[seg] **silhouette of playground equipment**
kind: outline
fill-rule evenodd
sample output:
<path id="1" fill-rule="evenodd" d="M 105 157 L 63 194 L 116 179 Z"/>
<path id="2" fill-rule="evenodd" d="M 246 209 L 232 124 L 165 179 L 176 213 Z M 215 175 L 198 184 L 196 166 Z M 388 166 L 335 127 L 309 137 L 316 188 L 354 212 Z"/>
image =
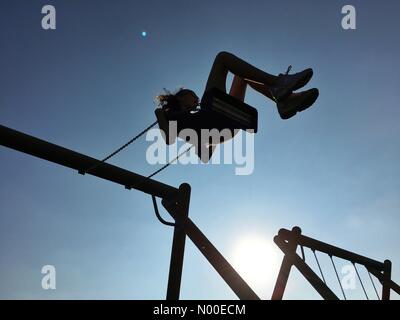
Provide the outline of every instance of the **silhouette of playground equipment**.
<path id="1" fill-rule="evenodd" d="M 179 300 L 186 236 L 188 236 L 199 250 L 233 291 L 239 299 L 248 300 L 260 300 L 257 295 L 188 216 L 191 191 L 190 184 L 182 183 L 178 188 L 162 183 L 151 178 L 160 170 L 149 177 L 143 176 L 104 162 L 114 154 L 102 160 L 98 160 L 82 154 L 0 125 L 0 144 L 6 147 L 76 170 L 82 174 L 86 173 L 124 186 L 128 190 L 135 189 L 151 195 L 156 215 L 161 222 L 174 227 L 172 248 L 166 298 L 168 300 Z M 378 299 L 389 300 L 391 289 L 400 295 L 400 286 L 391 280 L 391 262 L 387 260 L 380 262 L 302 235 L 300 227 L 294 227 L 291 231 L 284 229 L 280 230 L 274 241 L 284 254 L 282 263 L 272 296 L 273 300 L 282 300 L 292 266 L 296 267 L 324 299 L 338 299 L 338 297 L 327 285 L 316 252 L 326 253 L 331 259 L 344 299 L 346 298 L 333 258 L 336 257 L 350 261 L 356 268 L 356 264 L 364 266 L 367 271 Z M 316 260 L 321 277 L 316 274 L 306 262 L 304 248 L 309 248 L 313 253 Z M 158 210 L 156 198 L 162 199 L 162 204 L 174 220 L 173 224 L 162 219 Z M 373 280 L 371 274 L 382 284 L 382 292 L 380 297 Z M 363 283 L 357 269 L 355 269 L 360 282 L 367 299 L 368 297 Z M 146 130 L 116 151 L 118 152 L 142 135 Z M 296 254 L 299 247 L 302 255 Z M 148 129 L 156 124 L 154 123 Z"/>

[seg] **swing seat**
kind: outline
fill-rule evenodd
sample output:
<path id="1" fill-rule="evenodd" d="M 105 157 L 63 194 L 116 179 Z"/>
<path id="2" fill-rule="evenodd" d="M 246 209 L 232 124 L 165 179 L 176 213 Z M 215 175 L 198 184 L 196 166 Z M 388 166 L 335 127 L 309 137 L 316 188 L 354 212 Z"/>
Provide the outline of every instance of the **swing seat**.
<path id="1" fill-rule="evenodd" d="M 219 129 L 217 130 L 229 129 L 233 132 L 235 130 L 252 130 L 255 134 L 258 129 L 258 113 L 256 109 L 245 103 L 215 88 L 214 88 L 204 94 L 201 103 L 201 109 L 194 113 L 188 113 L 175 118 L 169 118 L 167 112 L 161 108 L 155 109 L 155 114 L 164 139 L 166 144 L 170 145 L 174 143 L 176 137 L 169 132 L 169 121 L 177 121 L 177 125 L 178 135 L 181 130 L 188 128 L 196 130 L 198 132 L 202 129 Z"/>
<path id="2" fill-rule="evenodd" d="M 229 128 L 232 129 L 253 130 L 255 134 L 258 129 L 258 111 L 253 107 L 216 88 L 214 88 L 205 93 L 202 99 L 201 104 L 202 109 L 211 111 L 225 118 L 226 121 L 230 123 Z"/>

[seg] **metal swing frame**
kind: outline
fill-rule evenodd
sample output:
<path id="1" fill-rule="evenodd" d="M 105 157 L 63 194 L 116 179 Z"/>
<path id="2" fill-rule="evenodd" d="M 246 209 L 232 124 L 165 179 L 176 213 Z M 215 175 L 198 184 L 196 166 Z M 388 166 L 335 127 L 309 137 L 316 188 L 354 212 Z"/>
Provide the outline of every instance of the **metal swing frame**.
<path id="1" fill-rule="evenodd" d="M 260 300 L 257 295 L 236 271 L 189 217 L 189 209 L 191 189 L 189 184 L 183 183 L 177 188 L 82 154 L 0 125 L 0 145 L 76 170 L 122 185 L 128 190 L 134 189 L 162 199 L 162 204 L 175 221 L 168 280 L 166 300 L 179 300 L 180 293 L 186 236 L 188 236 L 199 250 L 238 297 L 243 300 Z M 339 299 L 335 294 L 325 283 L 305 262 L 296 252 L 298 246 L 300 246 L 304 257 L 303 247 L 309 247 L 313 252 L 318 251 L 362 265 L 382 283 L 382 300 L 390 300 L 390 289 L 400 294 L 400 286 L 391 280 L 391 262 L 387 260 L 380 262 L 302 235 L 300 227 L 295 227 L 290 231 L 282 228 L 273 240 L 285 254 L 282 263 L 272 296 L 272 300 L 280 300 L 283 296 L 292 265 L 296 267 L 324 299 Z M 89 172 L 86 168 L 92 168 Z"/>
<path id="2" fill-rule="evenodd" d="M 305 261 L 303 247 L 311 249 L 314 253 L 317 251 L 325 253 L 331 257 L 337 257 L 351 262 L 357 264 L 365 266 L 369 273 L 375 276 L 382 283 L 382 300 L 390 300 L 390 291 L 393 290 L 400 295 L 400 286 L 391 280 L 391 261 L 387 260 L 380 262 L 344 249 L 337 247 L 303 235 L 300 227 L 294 227 L 291 231 L 286 229 L 281 229 L 274 238 L 274 243 L 283 251 L 284 256 L 272 296 L 272 300 L 282 300 L 292 266 L 295 266 L 306 279 L 322 297 L 327 300 L 339 300 L 337 296 L 327 285 L 310 267 Z M 296 252 L 300 245 L 303 254 L 303 258 L 299 256 Z"/>
<path id="3" fill-rule="evenodd" d="M 182 273 L 186 236 L 188 236 L 199 250 L 238 297 L 243 300 L 260 300 L 257 295 L 235 270 L 189 217 L 189 208 L 191 189 L 189 184 L 183 183 L 177 188 L 158 181 L 107 163 L 102 161 L 48 142 L 12 129 L 4 126 L 0 125 L 0 145 L 76 170 L 81 173 L 85 173 L 122 185 L 128 190 L 134 189 L 162 199 L 162 204 L 175 221 L 166 298 L 168 300 L 179 300 L 180 293 Z M 87 168 L 91 168 L 88 172 Z"/>

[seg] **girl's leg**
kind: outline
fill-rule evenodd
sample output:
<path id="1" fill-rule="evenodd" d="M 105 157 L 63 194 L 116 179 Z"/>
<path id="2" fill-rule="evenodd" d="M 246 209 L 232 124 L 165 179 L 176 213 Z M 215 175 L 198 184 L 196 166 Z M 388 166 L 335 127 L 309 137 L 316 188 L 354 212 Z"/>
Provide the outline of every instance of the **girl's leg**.
<path id="1" fill-rule="evenodd" d="M 275 100 L 273 96 L 270 88 L 266 85 L 264 85 L 257 83 L 249 81 L 247 81 L 247 84 L 252 88 L 263 95 L 272 100 L 275 102 Z"/>
<path id="2" fill-rule="evenodd" d="M 216 57 L 213 64 L 207 83 L 206 88 L 206 92 L 214 87 L 226 92 L 226 80 L 228 72 L 231 72 L 236 75 L 244 79 L 259 83 L 261 85 L 266 84 L 269 86 L 273 86 L 277 85 L 278 81 L 278 77 L 267 73 L 255 67 L 241 59 L 230 53 L 226 52 L 220 52 Z"/>
<path id="3" fill-rule="evenodd" d="M 246 80 L 236 75 L 235 75 L 232 82 L 231 88 L 229 94 L 239 100 L 243 102 L 244 102 L 247 85 L 248 85 L 255 90 L 268 98 L 272 100 L 274 100 L 270 89 L 267 85 L 263 85 L 256 82 L 251 82 L 253 81 Z"/>
<path id="4" fill-rule="evenodd" d="M 291 93 L 289 97 L 282 101 L 278 102 L 274 99 L 270 88 L 266 85 L 262 85 L 251 81 L 245 80 L 237 76 L 234 76 L 230 92 L 229 94 L 239 100 L 244 102 L 245 94 L 247 85 L 248 85 L 260 93 L 277 103 L 278 111 L 282 119 L 288 119 L 295 115 L 296 113 L 304 110 L 311 106 L 315 102 L 318 97 L 319 93 L 317 89 L 312 89 L 308 90 L 298 93 Z"/>
<path id="5" fill-rule="evenodd" d="M 243 102 L 244 102 L 247 86 L 247 82 L 242 78 L 236 75 L 235 75 L 232 82 L 229 94 L 230 95 Z"/>

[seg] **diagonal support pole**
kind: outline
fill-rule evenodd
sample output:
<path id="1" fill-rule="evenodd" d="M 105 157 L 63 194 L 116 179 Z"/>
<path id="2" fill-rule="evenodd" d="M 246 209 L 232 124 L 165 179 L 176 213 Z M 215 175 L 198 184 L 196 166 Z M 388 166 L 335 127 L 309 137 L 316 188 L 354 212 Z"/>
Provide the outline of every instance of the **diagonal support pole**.
<path id="1" fill-rule="evenodd" d="M 339 300 L 335 294 L 321 279 L 301 258 L 297 253 L 291 251 L 289 245 L 281 238 L 278 236 L 274 238 L 274 241 L 278 246 L 285 254 L 285 257 L 288 257 L 288 262 L 296 267 L 314 288 L 325 300 Z"/>
<path id="2" fill-rule="evenodd" d="M 193 222 L 188 217 L 181 219 L 176 213 L 176 206 L 180 203 L 174 203 L 163 199 L 162 204 L 170 214 L 178 223 L 182 227 L 184 232 L 191 240 L 214 268 L 228 285 L 241 300 L 261 300 L 256 294 L 222 255 Z"/>

